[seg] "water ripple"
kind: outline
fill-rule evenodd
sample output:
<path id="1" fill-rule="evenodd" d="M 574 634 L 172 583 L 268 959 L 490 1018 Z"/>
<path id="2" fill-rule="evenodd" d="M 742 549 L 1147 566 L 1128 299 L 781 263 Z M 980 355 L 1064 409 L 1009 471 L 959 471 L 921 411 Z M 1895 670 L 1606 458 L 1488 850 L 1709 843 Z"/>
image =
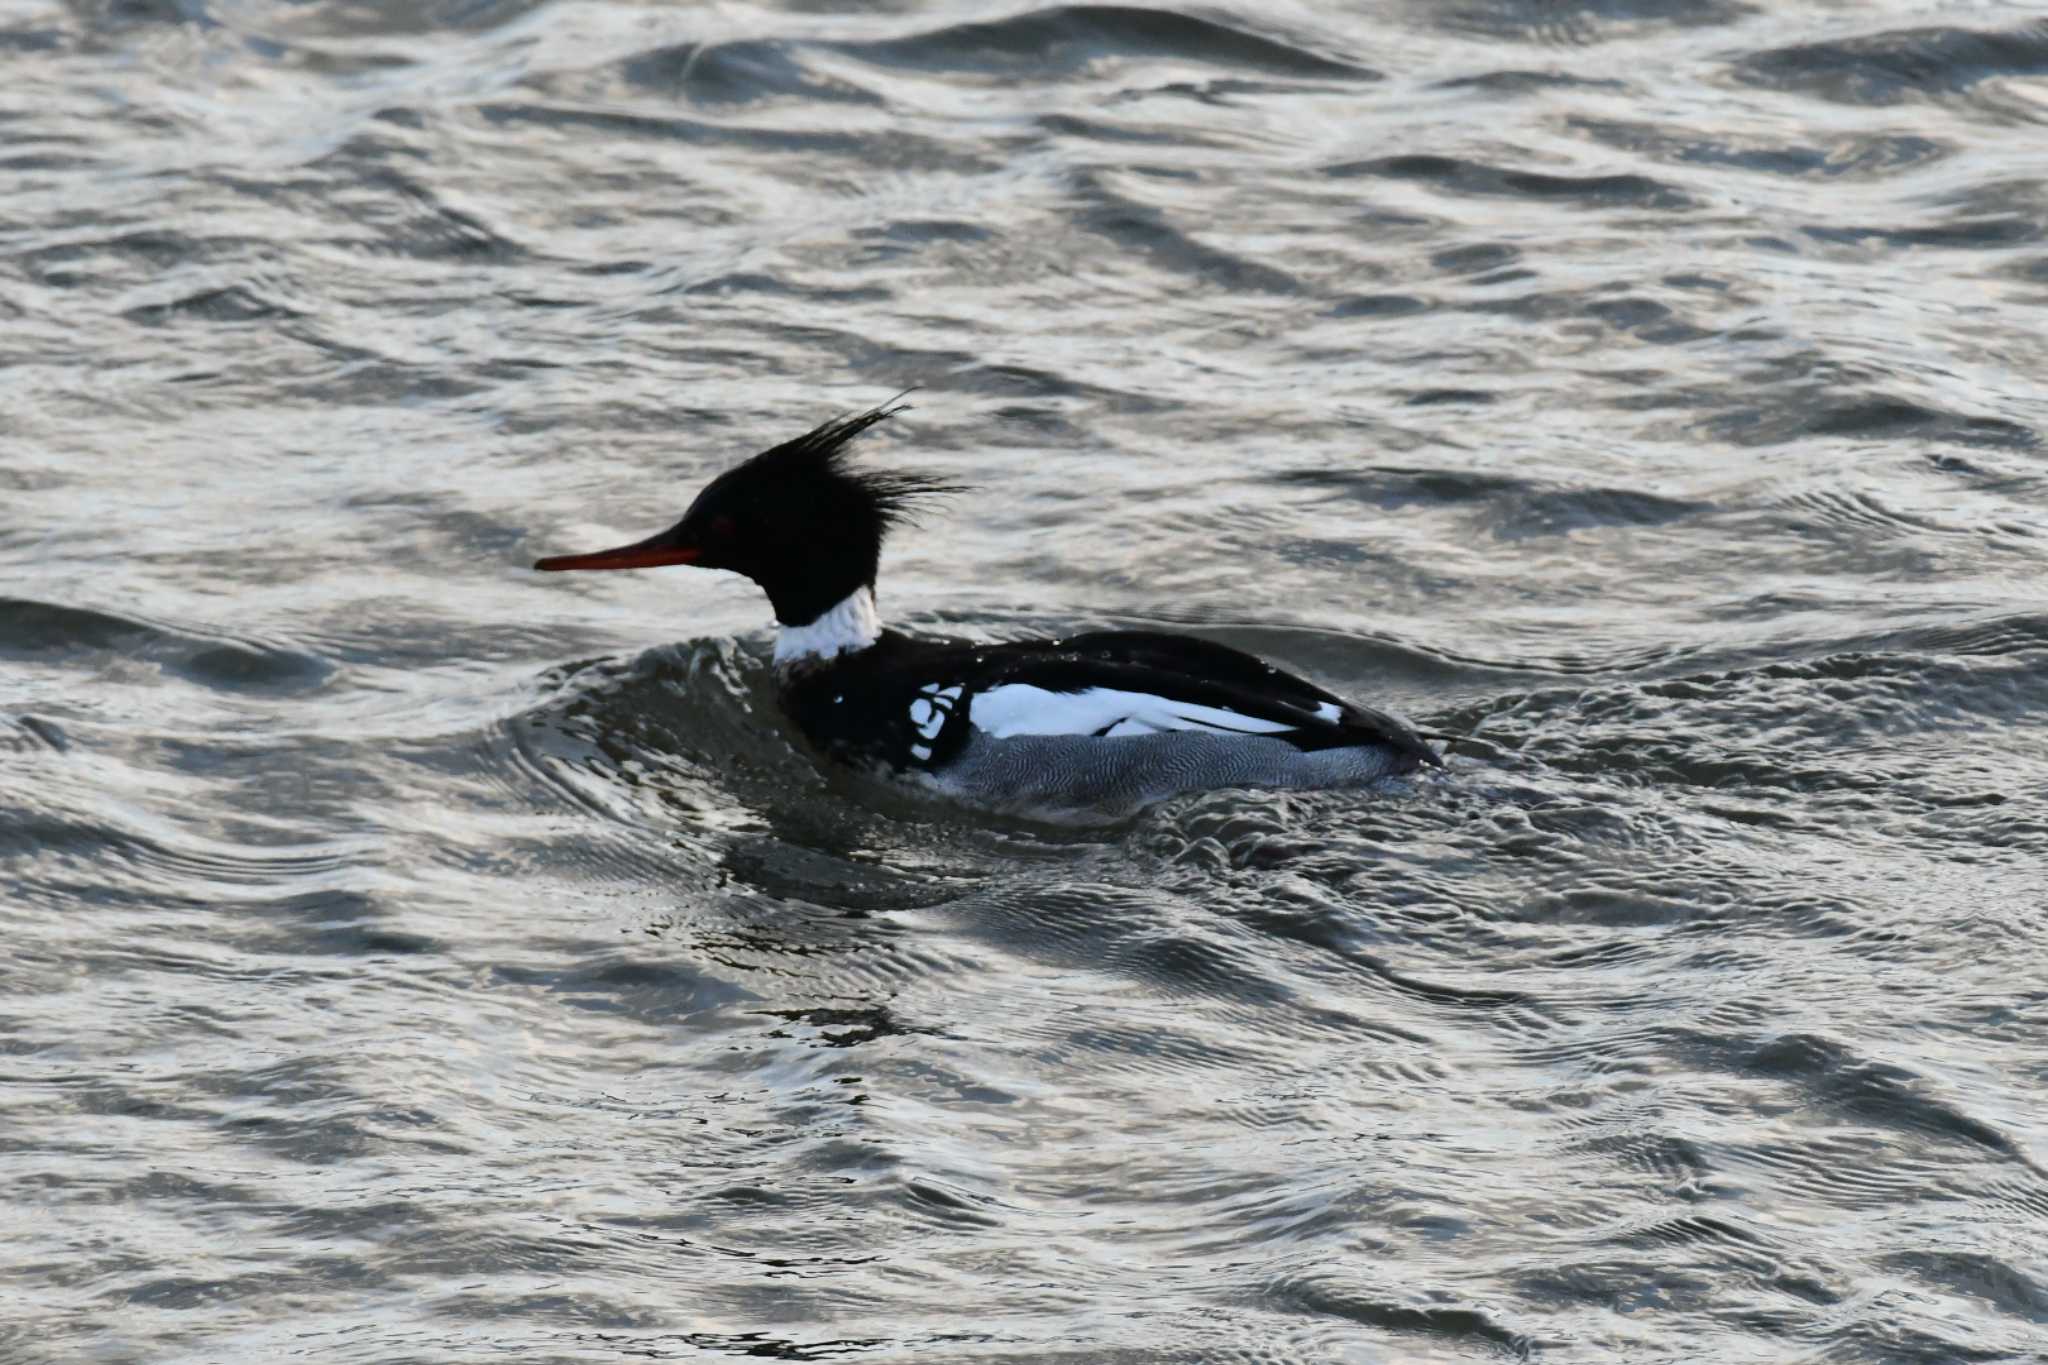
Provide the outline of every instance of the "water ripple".
<path id="1" fill-rule="evenodd" d="M 2039 306 L 2048 269 L 2035 153 L 2044 26 L 1905 1 L 1827 10 L 1661 0 L 1477 0 L 1332 10 L 1101 6 L 314 3 L 85 5 L 0 19 L 16 78 L 0 101 L 0 421 L 0 928 L 0 1165 L 35 1213 L 11 1244 L 0 1357 L 27 1359 L 871 1358 L 993 1360 L 2033 1359 L 2045 1308 L 2040 867 L 2048 845 Z M 888 548 L 881 601 L 901 626 L 999 640 L 1098 626 L 1191 629 L 1456 735 L 1449 770 L 1370 792 L 1210 792 L 1088 830 L 981 818 L 819 766 L 775 708 L 766 611 L 750 584 L 720 574 L 533 575 L 534 557 L 665 526 L 710 475 L 806 423 L 918 384 L 920 401 L 863 458 L 931 467 L 978 490 Z"/>

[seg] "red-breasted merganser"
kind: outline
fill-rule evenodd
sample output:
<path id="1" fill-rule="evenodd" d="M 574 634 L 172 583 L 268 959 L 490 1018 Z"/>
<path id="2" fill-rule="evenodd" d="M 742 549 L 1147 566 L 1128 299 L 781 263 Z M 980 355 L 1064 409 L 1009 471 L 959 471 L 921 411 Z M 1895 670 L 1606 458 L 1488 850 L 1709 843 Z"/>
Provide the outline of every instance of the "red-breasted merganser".
<path id="1" fill-rule="evenodd" d="M 678 524 L 643 541 L 600 552 L 540 559 L 536 570 L 609 570 L 684 565 L 738 572 L 766 591 L 780 627 L 773 657 L 780 704 L 807 741 L 832 759 L 926 787 L 984 808 L 1045 815 L 1125 812 L 1182 792 L 1225 787 L 1313 788 L 1361 785 L 1442 761 L 1412 729 L 1383 712 L 1355 705 L 1236 649 L 1183 635 L 1137 631 L 1092 632 L 1053 640 L 987 643 L 915 637 L 882 627 L 874 595 L 882 541 L 923 498 L 962 490 L 926 474 L 858 470 L 849 461 L 851 440 L 904 408 L 884 406 L 834 420 L 749 459 L 707 485 Z"/>

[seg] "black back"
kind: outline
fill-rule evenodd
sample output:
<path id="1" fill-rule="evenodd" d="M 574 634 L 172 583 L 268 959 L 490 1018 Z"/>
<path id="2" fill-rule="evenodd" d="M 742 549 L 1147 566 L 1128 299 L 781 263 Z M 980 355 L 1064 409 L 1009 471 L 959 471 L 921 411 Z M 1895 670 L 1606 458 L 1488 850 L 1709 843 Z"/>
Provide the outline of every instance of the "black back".
<path id="1" fill-rule="evenodd" d="M 1306 751 L 1370 744 L 1383 745 L 1418 764 L 1441 765 L 1436 753 L 1406 725 L 1385 713 L 1356 705 L 1230 646 L 1181 635 L 1134 631 L 1093 632 L 1061 639 L 991 644 L 925 639 L 886 630 L 873 647 L 793 671 L 784 682 L 782 704 L 801 732 L 817 747 L 839 758 L 889 765 L 940 768 L 968 741 L 968 713 L 975 695 L 1014 682 L 1064 694 L 1107 688 L 1224 710 L 1290 727 L 1268 735 Z M 912 707 L 922 698 L 945 716 L 935 735 L 912 721 Z"/>

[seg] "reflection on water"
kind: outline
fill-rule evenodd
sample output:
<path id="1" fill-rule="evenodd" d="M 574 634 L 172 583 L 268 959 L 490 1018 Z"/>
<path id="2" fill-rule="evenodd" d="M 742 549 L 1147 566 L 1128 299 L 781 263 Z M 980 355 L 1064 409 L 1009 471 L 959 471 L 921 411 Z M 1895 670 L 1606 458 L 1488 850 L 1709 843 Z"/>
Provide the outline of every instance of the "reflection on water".
<path id="1" fill-rule="evenodd" d="M 0 921 L 6 932 L 1 1151 L 19 1205 L 0 1357 L 36 1360 L 786 1358 L 1044 1360 L 2033 1359 L 2048 1308 L 2040 873 L 2047 844 L 2040 374 L 2048 208 L 2038 163 L 2048 24 L 1999 7 L 1469 3 L 1321 8 L 251 4 L 0 10 L 0 397 Z M 533 576 L 536 552 L 657 525 L 736 457 L 916 383 L 918 408 L 867 447 L 979 487 L 891 549 L 881 597 L 898 622 L 995 639 L 1105 625 L 1181 625 L 1479 742 L 1450 767 L 1379 793 L 1210 793 L 1102 830 L 1060 831 L 948 812 L 816 767 L 774 711 L 758 594 L 720 575 Z"/>

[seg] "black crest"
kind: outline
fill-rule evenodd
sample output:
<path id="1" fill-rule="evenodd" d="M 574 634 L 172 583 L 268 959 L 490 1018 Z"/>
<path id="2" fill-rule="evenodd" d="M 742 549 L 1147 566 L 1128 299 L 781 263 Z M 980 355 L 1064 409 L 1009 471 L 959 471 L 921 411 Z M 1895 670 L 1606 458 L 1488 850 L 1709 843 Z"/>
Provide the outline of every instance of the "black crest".
<path id="1" fill-rule="evenodd" d="M 832 484 L 841 495 L 863 501 L 877 519 L 877 532 L 914 521 L 921 499 L 966 491 L 965 487 L 925 473 L 864 470 L 853 465 L 852 441 L 871 427 L 910 409 L 912 405 L 892 400 L 874 408 L 833 418 L 807 433 L 761 453 L 740 467 L 802 483 L 820 481 Z"/>
<path id="2" fill-rule="evenodd" d="M 702 551 L 694 563 L 743 573 L 763 586 L 783 624 L 806 624 L 860 588 L 874 585 L 882 543 L 891 528 L 913 519 L 922 499 L 963 490 L 957 485 L 928 474 L 863 469 L 854 465 L 850 445 L 859 434 L 906 409 L 906 404 L 892 403 L 836 418 L 740 463 L 707 486 L 672 534 Z"/>

